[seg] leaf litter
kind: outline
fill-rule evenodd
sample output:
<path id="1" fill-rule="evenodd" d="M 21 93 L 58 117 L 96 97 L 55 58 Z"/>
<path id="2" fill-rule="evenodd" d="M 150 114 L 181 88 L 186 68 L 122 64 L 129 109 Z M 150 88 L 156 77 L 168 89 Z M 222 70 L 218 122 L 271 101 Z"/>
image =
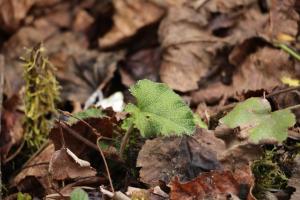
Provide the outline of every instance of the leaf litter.
<path id="1" fill-rule="evenodd" d="M 5 76 L 3 108 L 1 112 L 1 129 L 0 136 L 2 196 L 6 199 L 27 198 L 40 198 L 103 199 L 107 197 L 117 199 L 295 199 L 299 197 L 298 165 L 299 143 L 299 86 L 290 90 L 286 84 L 299 82 L 298 38 L 299 32 L 299 2 L 292 0 L 197 1 L 181 0 L 172 1 L 142 0 L 137 2 L 125 0 L 112 0 L 102 1 L 88 0 L 67 2 L 62 0 L 18 1 L 0 2 L 0 46 Z M 33 154 L 24 144 L 24 81 L 21 77 L 23 72 L 19 59 L 24 53 L 24 47 L 30 48 L 43 41 L 50 61 L 58 70 L 55 75 L 61 86 L 61 101 L 57 106 L 60 111 L 58 116 L 49 116 L 49 139 L 43 147 Z"/>

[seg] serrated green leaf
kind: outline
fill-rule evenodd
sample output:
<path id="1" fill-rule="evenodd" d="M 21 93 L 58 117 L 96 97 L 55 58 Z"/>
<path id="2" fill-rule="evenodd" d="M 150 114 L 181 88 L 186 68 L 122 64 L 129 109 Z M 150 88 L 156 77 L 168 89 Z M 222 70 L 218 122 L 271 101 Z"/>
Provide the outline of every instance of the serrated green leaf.
<path id="1" fill-rule="evenodd" d="M 88 195 L 84 190 L 80 188 L 78 188 L 74 189 L 71 193 L 71 200 L 89 200 Z"/>
<path id="2" fill-rule="evenodd" d="M 173 91 L 166 85 L 162 83 L 156 83 L 149 80 L 140 80 L 137 84 L 131 87 L 130 91 L 137 101 L 137 105 L 129 104 L 126 106 L 125 111 L 131 114 L 127 122 L 132 122 L 136 128 L 140 130 L 142 136 L 147 137 L 147 136 L 160 135 L 166 136 L 188 134 L 192 134 L 195 129 L 195 124 L 193 114 L 189 107 L 184 103 L 180 96 Z"/>
<path id="3" fill-rule="evenodd" d="M 208 129 L 208 126 L 207 125 L 201 118 L 198 114 L 194 114 L 194 120 L 195 124 L 199 126 L 201 128 Z"/>
<path id="4" fill-rule="evenodd" d="M 291 111 L 286 109 L 273 112 L 271 112 L 271 107 L 269 102 L 265 99 L 255 97 L 247 99 L 245 102 L 238 103 L 236 107 L 224 117 L 220 119 L 220 122 L 232 128 L 240 127 L 243 129 L 248 129 L 249 133 L 249 139 L 252 141 L 257 143 L 262 140 L 276 140 L 280 142 L 286 139 L 288 134 L 287 129 L 295 124 L 295 116 Z"/>
<path id="5" fill-rule="evenodd" d="M 89 109 L 73 114 L 74 117 L 70 117 L 67 122 L 70 126 L 71 125 L 77 122 L 78 120 L 79 119 L 83 120 L 89 118 L 100 118 L 104 116 L 105 116 L 105 115 L 101 109 L 95 108 L 89 108 Z M 78 119 L 76 119 L 77 117 Z"/>

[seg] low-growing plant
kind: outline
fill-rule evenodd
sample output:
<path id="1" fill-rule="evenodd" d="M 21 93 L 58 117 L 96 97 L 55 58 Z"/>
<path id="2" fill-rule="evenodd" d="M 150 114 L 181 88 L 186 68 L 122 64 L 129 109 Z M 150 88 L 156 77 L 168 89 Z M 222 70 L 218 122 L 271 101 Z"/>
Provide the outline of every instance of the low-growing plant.
<path id="1" fill-rule="evenodd" d="M 200 118 L 193 114 L 192 110 L 186 105 L 182 98 L 178 95 L 165 84 L 161 83 L 156 83 L 149 80 L 140 80 L 133 86 L 130 89 L 131 94 L 136 98 L 136 104 L 129 104 L 125 107 L 125 111 L 131 115 L 125 121 L 124 119 L 123 128 L 127 130 L 122 142 L 120 149 L 120 155 L 123 155 L 124 150 L 129 138 L 129 135 L 134 128 L 138 129 L 142 137 L 161 136 L 182 136 L 183 134 L 192 135 L 196 127 L 196 122 L 200 127 L 206 128 L 206 124 L 202 122 Z"/>

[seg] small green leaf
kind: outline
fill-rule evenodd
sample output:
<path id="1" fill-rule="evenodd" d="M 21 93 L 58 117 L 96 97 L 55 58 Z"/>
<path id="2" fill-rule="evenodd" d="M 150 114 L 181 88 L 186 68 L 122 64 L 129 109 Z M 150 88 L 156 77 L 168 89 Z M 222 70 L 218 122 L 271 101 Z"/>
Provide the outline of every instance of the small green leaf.
<path id="1" fill-rule="evenodd" d="M 89 200 L 88 195 L 84 190 L 80 188 L 77 188 L 73 190 L 71 194 L 71 200 Z"/>
<path id="2" fill-rule="evenodd" d="M 286 109 L 273 112 L 271 112 L 271 107 L 268 101 L 265 99 L 255 97 L 247 99 L 245 102 L 238 103 L 236 107 L 224 117 L 220 119 L 220 122 L 232 128 L 240 127 L 243 129 L 248 129 L 249 133 L 249 139 L 252 141 L 257 143 L 262 140 L 276 140 L 280 142 L 286 139 L 288 134 L 287 129 L 295 124 L 295 116 L 291 111 Z"/>
<path id="3" fill-rule="evenodd" d="M 184 103 L 180 96 L 173 91 L 166 85 L 162 83 L 156 83 L 149 80 L 140 80 L 137 84 L 131 87 L 130 91 L 137 101 L 137 105 L 129 104 L 126 106 L 125 111 L 131 114 L 129 118 L 126 122 L 128 127 L 128 122 L 134 123 L 134 126 L 140 130 L 142 136 L 147 137 L 147 136 L 160 135 L 166 136 L 188 134 L 192 134 L 195 129 L 195 124 L 193 114 L 189 107 Z"/>
<path id="4" fill-rule="evenodd" d="M 83 120 L 89 118 L 100 118 L 104 116 L 105 116 L 105 115 L 101 109 L 95 108 L 90 108 L 88 109 L 74 114 L 73 113 L 74 117 L 69 117 L 68 122 L 66 122 L 70 125 L 71 125 L 77 122 L 78 120 L 79 119 Z M 74 118 L 75 116 L 76 118 Z M 78 119 L 76 119 L 77 117 Z"/>
<path id="5" fill-rule="evenodd" d="M 198 114 L 194 114 L 194 120 L 195 124 L 199 126 L 201 128 L 208 129 L 208 126 L 207 125 L 201 118 Z"/>

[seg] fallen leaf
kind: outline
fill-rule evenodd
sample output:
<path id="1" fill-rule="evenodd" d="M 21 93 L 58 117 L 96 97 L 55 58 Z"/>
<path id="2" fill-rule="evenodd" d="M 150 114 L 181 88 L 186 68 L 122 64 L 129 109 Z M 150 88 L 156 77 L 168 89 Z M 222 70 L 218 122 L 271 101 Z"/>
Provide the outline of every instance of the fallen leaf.
<path id="1" fill-rule="evenodd" d="M 13 146 L 20 145 L 23 138 L 24 133 L 21 121 L 23 116 L 23 114 L 17 111 L 17 107 L 20 101 L 19 96 L 17 95 L 13 95 L 13 96 L 3 101 L 3 109 L 1 115 L 0 142 L 0 159 L 4 164 L 8 154 Z"/>
<path id="2" fill-rule="evenodd" d="M 186 137 L 182 138 L 178 137 L 158 138 L 151 140 L 147 140 L 139 153 L 137 161 L 137 167 L 142 167 L 140 171 L 140 176 L 142 181 L 153 186 L 158 185 L 159 179 L 168 183 L 172 177 L 177 176 L 182 180 L 189 180 L 196 177 L 201 172 L 222 168 L 217 158 L 217 153 L 225 151 L 225 145 L 223 141 L 213 136 L 214 134 L 203 129 L 197 129 L 197 131 L 193 137 Z"/>
<path id="3" fill-rule="evenodd" d="M 128 39 L 132 36 L 141 28 L 156 22 L 161 18 L 164 13 L 164 10 L 156 5 L 148 1 L 143 0 L 134 2 L 127 0 L 113 0 L 113 4 L 115 9 L 115 13 L 113 17 L 114 25 L 110 31 L 98 40 L 100 48 L 105 48 L 113 46 Z M 135 13 L 139 13 L 138 15 Z"/>
<path id="4" fill-rule="evenodd" d="M 294 0 L 280 1 L 282 0 L 273 0 L 271 4 L 270 21 L 271 40 L 272 39 L 276 41 L 281 39 L 282 43 L 287 41 L 282 41 L 282 37 L 279 37 L 283 34 L 287 35 L 290 37 L 295 39 L 297 35 L 298 31 L 298 25 L 299 15 L 295 9 L 294 6 L 296 1 Z M 276 24 L 276 26 L 273 25 Z"/>
<path id="5" fill-rule="evenodd" d="M 273 140 L 281 142 L 287 138 L 288 134 L 287 129 L 295 124 L 295 117 L 290 110 L 280 110 L 271 112 L 271 106 L 267 99 L 264 99 L 256 97 L 253 97 L 237 104 L 234 109 L 230 112 L 224 117 L 220 119 L 220 122 L 232 128 L 240 127 L 241 131 L 245 131 L 247 135 L 244 137 L 249 137 L 250 140 L 256 143 L 261 141 L 266 140 L 272 141 Z"/>
<path id="6" fill-rule="evenodd" d="M 292 177 L 289 179 L 288 184 L 288 185 L 293 187 L 297 190 L 292 194 L 291 199 L 292 200 L 296 200 L 300 198 L 300 166 L 299 168 L 300 164 L 300 156 L 298 155 L 294 160 L 294 169 L 292 173 Z"/>
<path id="7" fill-rule="evenodd" d="M 94 176 L 96 175 L 96 170 L 91 167 L 89 162 L 79 159 L 73 152 L 66 148 L 61 148 L 63 149 L 54 152 L 50 161 L 49 166 L 49 171 L 53 179 L 58 180 L 72 179 L 85 177 Z"/>
<path id="8" fill-rule="evenodd" d="M 208 76 L 216 75 L 223 76 L 227 69 L 232 72 L 234 69 L 227 61 L 228 53 L 224 50 L 229 49 L 233 46 L 238 44 L 249 37 L 257 36 L 257 32 L 262 30 L 264 25 L 267 21 L 267 16 L 261 13 L 257 8 L 257 2 L 252 0 L 246 1 L 226 1 L 226 3 L 217 0 L 213 0 L 194 6 L 192 2 L 187 2 L 185 6 L 170 7 L 167 15 L 160 24 L 159 33 L 159 38 L 161 42 L 163 50 L 163 59 L 160 72 L 162 81 L 167 83 L 172 88 L 184 92 L 190 91 L 198 89 L 198 82 Z M 230 22 L 224 27 L 220 26 L 218 21 L 225 19 Z M 209 24 L 212 25 L 211 30 L 207 28 Z M 210 76 L 209 83 L 214 82 Z M 218 55 L 221 51 L 225 52 Z M 239 8 L 243 8 L 242 12 Z"/>
<path id="9" fill-rule="evenodd" d="M 189 200 L 191 199 L 200 200 L 204 199 L 217 200 L 232 198 L 239 199 L 240 191 L 242 187 L 242 184 L 238 182 L 234 175 L 229 171 L 210 171 L 212 172 L 203 173 L 199 176 L 191 181 L 184 183 L 180 183 L 178 179 L 172 180 L 170 184 L 171 189 L 170 196 L 170 200 Z M 244 199 L 250 200 L 254 198 L 248 197 L 248 193 Z"/>
<path id="10" fill-rule="evenodd" d="M 0 20 L 1 28 L 8 32 L 12 32 L 16 30 L 19 26 L 22 19 L 23 20 L 31 7 L 35 2 L 35 0 L 12 0 L 8 1 L 1 1 L 0 4 Z"/>
<path id="11" fill-rule="evenodd" d="M 156 82 L 159 81 L 159 71 L 161 59 L 161 52 L 159 48 L 148 48 L 150 49 L 146 49 L 140 50 L 126 57 L 124 63 L 121 63 L 120 69 L 120 73 L 122 78 L 122 83 L 128 87 L 136 83 L 136 81 L 144 79 L 148 79 Z"/>
<path id="12" fill-rule="evenodd" d="M 76 123 L 70 126 L 66 125 L 68 127 L 72 130 L 76 132 L 79 136 L 83 137 L 90 142 L 95 145 L 94 148 L 84 143 L 73 135 L 68 132 L 71 131 L 67 129 L 58 123 L 52 128 L 49 134 L 49 138 L 53 141 L 56 151 L 63 147 L 62 141 L 61 134 L 60 130 L 62 129 L 63 136 L 65 141 L 65 147 L 71 150 L 75 154 L 80 157 L 84 158 L 88 155 L 87 152 L 94 150 L 98 151 L 98 147 L 96 146 L 97 136 L 90 127 L 88 127 L 85 123 L 81 121 L 77 121 Z M 113 134 L 114 125 L 116 118 L 112 117 L 105 116 L 101 118 L 85 118 L 84 121 L 94 128 L 102 136 L 111 138 Z"/>
<path id="13" fill-rule="evenodd" d="M 38 184 L 42 186 L 41 189 L 46 191 L 46 193 L 50 193 L 53 192 L 51 188 L 52 188 L 51 184 L 48 178 L 48 168 L 49 162 L 54 151 L 54 146 L 52 145 L 48 145 L 38 154 L 29 161 L 23 168 L 14 178 L 12 182 L 12 185 L 19 186 L 21 186 L 20 182 L 24 181 L 26 181 L 22 183 L 26 186 L 29 183 L 24 183 L 31 180 L 34 179 L 36 180 L 33 180 L 38 182 Z M 27 180 L 25 179 L 29 177 L 33 177 Z"/>

